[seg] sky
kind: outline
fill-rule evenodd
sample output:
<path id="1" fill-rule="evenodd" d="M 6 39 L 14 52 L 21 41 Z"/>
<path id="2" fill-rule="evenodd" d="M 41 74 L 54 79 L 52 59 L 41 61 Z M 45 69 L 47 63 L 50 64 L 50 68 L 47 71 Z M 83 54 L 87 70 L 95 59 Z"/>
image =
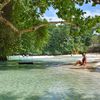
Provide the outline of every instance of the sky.
<path id="1" fill-rule="evenodd" d="M 87 13 L 84 15 L 86 17 L 91 16 L 95 17 L 93 16 L 98 15 L 100 16 L 100 5 L 99 4 L 95 6 L 93 6 L 90 4 L 85 4 L 82 6 L 76 6 L 81 9 L 85 12 Z M 45 18 L 49 21 L 60 21 L 63 19 L 59 19 L 56 14 L 57 10 L 54 10 L 53 7 L 50 7 L 46 12 L 44 15 Z"/>

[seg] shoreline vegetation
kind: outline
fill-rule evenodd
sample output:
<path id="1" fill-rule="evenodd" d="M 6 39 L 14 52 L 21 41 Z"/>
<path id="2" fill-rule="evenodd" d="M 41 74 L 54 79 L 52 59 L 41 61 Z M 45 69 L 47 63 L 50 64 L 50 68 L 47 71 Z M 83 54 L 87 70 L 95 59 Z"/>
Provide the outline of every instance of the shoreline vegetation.
<path id="1" fill-rule="evenodd" d="M 65 66 L 70 65 L 74 66 L 75 62 L 80 59 L 81 61 L 82 56 L 81 58 L 81 54 L 76 54 L 78 55 L 59 55 L 55 56 L 51 55 L 50 56 L 46 55 L 38 56 L 23 56 L 21 55 L 17 56 L 19 55 L 15 56 L 10 56 L 8 57 L 8 61 L 15 61 L 19 63 L 17 64 L 35 64 L 40 62 L 40 64 L 47 63 L 51 64 L 56 63 L 56 65 L 62 66 L 63 65 L 67 65 Z M 95 68 L 99 66 L 100 66 L 100 54 L 86 54 L 87 58 L 87 64 L 86 65 L 89 69 L 90 67 L 91 66 L 93 67 L 91 68 Z"/>

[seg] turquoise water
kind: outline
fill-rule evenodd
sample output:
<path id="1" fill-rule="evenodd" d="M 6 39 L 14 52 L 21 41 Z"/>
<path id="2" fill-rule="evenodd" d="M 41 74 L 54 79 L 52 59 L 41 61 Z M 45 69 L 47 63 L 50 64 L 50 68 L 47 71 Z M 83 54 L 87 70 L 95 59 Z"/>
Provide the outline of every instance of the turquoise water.
<path id="1" fill-rule="evenodd" d="M 65 65 L 66 58 L 62 58 L 62 60 L 59 56 L 56 60 L 56 58 L 49 58 L 45 60 L 42 60 L 45 62 L 40 61 L 40 58 L 37 62 L 36 58 L 33 65 L 20 65 L 15 61 L 11 61 L 4 63 L 0 63 L 0 100 L 100 100 L 100 72 L 91 72 L 87 70 L 80 70 L 70 69 L 69 67 L 73 66 L 72 65 L 66 66 L 68 65 Z"/>

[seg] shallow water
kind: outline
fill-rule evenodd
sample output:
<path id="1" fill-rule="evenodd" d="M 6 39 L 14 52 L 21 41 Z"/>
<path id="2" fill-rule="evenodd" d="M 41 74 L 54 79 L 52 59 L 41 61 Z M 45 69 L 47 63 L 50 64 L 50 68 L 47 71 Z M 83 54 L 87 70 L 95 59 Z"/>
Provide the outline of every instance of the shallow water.
<path id="1" fill-rule="evenodd" d="M 62 57 L 62 60 L 61 60 L 57 62 L 57 60 L 58 58 L 54 60 L 47 62 L 42 62 L 38 61 L 36 62 L 32 65 L 20 65 L 16 62 L 11 62 L 11 61 L 4 63 L 0 63 L 0 100 L 100 100 L 100 72 L 91 72 L 87 70 L 77 69 L 78 70 L 68 68 L 72 66 L 73 65 L 66 65 L 63 59 L 67 60 L 66 59 Z M 63 64 L 62 62 L 63 60 Z"/>

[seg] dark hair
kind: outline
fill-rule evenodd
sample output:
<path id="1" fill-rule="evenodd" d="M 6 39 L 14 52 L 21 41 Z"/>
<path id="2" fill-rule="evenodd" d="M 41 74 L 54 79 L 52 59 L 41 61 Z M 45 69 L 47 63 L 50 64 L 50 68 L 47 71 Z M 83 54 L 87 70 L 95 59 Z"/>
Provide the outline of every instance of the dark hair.
<path id="1" fill-rule="evenodd" d="M 83 56 L 87 55 L 85 54 L 87 53 L 82 53 Z"/>

